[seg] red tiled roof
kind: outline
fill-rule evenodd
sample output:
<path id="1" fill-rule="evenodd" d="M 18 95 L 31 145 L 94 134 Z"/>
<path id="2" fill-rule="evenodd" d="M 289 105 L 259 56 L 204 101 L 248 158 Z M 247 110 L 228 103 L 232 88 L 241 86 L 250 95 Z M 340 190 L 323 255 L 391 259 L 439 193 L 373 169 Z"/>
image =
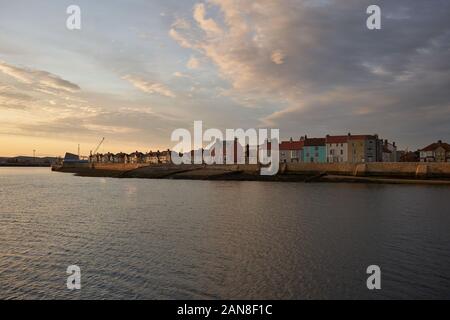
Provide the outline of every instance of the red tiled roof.
<path id="1" fill-rule="evenodd" d="M 444 148 L 446 151 L 450 151 L 450 144 L 439 141 L 440 142 L 434 143 L 433 143 L 429 145 L 423 149 L 419 150 L 422 151 L 433 151 L 440 147 Z"/>
<path id="2" fill-rule="evenodd" d="M 330 144 L 333 143 L 347 143 L 349 138 L 349 136 L 347 135 L 344 135 L 340 136 L 327 136 L 326 139 L 326 143 Z"/>
<path id="3" fill-rule="evenodd" d="M 304 145 L 304 141 L 282 141 L 280 144 L 279 149 L 282 150 L 300 150 L 302 149 Z"/>
<path id="4" fill-rule="evenodd" d="M 304 142 L 304 146 L 325 146 L 325 138 L 307 138 Z"/>

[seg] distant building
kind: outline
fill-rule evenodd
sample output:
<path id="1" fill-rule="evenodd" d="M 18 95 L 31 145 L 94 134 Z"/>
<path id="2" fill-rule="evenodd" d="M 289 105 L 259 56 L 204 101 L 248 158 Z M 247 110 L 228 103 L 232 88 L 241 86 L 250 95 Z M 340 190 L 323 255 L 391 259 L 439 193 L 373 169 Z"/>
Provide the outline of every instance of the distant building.
<path id="1" fill-rule="evenodd" d="M 356 163 L 365 162 L 378 162 L 382 161 L 382 141 L 378 137 L 378 135 L 351 135 L 349 132 L 348 137 L 348 162 Z"/>
<path id="2" fill-rule="evenodd" d="M 63 161 L 64 163 L 69 164 L 84 163 L 88 163 L 88 161 L 86 160 L 82 160 L 78 155 L 70 153 L 66 153 L 64 158 Z"/>
<path id="3" fill-rule="evenodd" d="M 300 140 L 294 141 L 292 138 L 288 141 L 282 141 L 279 146 L 280 162 L 285 163 L 295 163 L 302 162 L 303 160 L 303 154 L 304 140 L 303 136 Z"/>
<path id="4" fill-rule="evenodd" d="M 327 163 L 326 151 L 326 147 L 325 138 L 307 138 L 304 140 L 303 155 L 303 162 L 308 163 Z"/>
<path id="5" fill-rule="evenodd" d="M 101 156 L 101 162 L 104 163 L 113 163 L 114 161 L 114 154 L 108 152 L 108 153 Z"/>
<path id="6" fill-rule="evenodd" d="M 131 153 L 128 158 L 128 163 L 135 164 L 143 163 L 144 161 L 144 154 L 141 152 L 136 151 L 136 152 Z"/>
<path id="7" fill-rule="evenodd" d="M 384 140 L 382 147 L 382 162 L 397 162 L 399 161 L 397 153 L 397 148 L 395 142 L 391 143 L 388 142 L 388 140 Z"/>
<path id="8" fill-rule="evenodd" d="M 411 151 L 398 151 L 397 154 L 399 161 L 400 162 L 419 162 L 420 160 L 420 151 L 413 152 Z"/>
<path id="9" fill-rule="evenodd" d="M 64 158 L 64 162 L 75 162 L 80 160 L 80 157 L 78 155 L 70 153 L 66 153 Z"/>
<path id="10" fill-rule="evenodd" d="M 70 163 L 88 163 L 88 161 L 86 160 L 82 160 L 78 155 L 71 153 L 67 152 L 65 156 L 64 157 L 63 162 L 67 164 Z"/>
<path id="11" fill-rule="evenodd" d="M 450 146 L 448 143 L 442 142 L 440 139 L 437 143 L 433 143 L 424 148 L 420 150 L 420 162 L 450 162 Z"/>
<path id="12" fill-rule="evenodd" d="M 168 150 L 160 152 L 158 151 L 159 154 L 158 155 L 159 163 L 164 164 L 170 164 L 171 162 L 171 152 L 168 148 Z"/>
<path id="13" fill-rule="evenodd" d="M 327 135 L 325 139 L 326 146 L 327 162 L 330 163 L 335 163 L 348 162 L 349 156 L 348 148 L 348 144 L 349 136 L 347 135 L 337 136 L 333 136 Z"/>
<path id="14" fill-rule="evenodd" d="M 113 162 L 116 163 L 127 163 L 128 161 L 128 155 L 122 152 L 119 153 L 113 156 Z"/>
<path id="15" fill-rule="evenodd" d="M 222 157 L 218 162 L 222 161 L 223 164 L 229 164 L 246 163 L 246 151 L 244 147 L 238 142 L 238 139 L 234 139 L 234 141 L 222 141 L 218 139 L 213 146 L 209 149 L 209 153 L 211 157 L 217 159 L 216 154 L 221 149 Z M 230 155 L 227 154 L 227 150 L 231 150 Z"/>
<path id="16" fill-rule="evenodd" d="M 144 155 L 144 162 L 148 164 L 158 164 L 159 162 L 158 152 L 156 152 L 150 151 L 150 152 Z"/>

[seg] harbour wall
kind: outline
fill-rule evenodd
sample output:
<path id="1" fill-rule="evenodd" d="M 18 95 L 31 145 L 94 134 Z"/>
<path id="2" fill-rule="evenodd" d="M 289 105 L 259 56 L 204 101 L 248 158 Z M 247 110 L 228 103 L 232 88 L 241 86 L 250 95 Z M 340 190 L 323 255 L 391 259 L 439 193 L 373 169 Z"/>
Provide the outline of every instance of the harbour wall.
<path id="1" fill-rule="evenodd" d="M 415 178 L 423 179 L 430 178 L 446 178 L 450 179 L 450 163 L 327 163 L 323 164 L 319 163 L 288 163 L 286 164 L 280 164 L 279 174 L 283 174 L 316 175 L 320 174 L 369 177 L 384 177 Z M 143 167 L 164 168 L 178 168 L 183 169 L 183 166 L 176 166 L 172 164 L 130 164 L 108 163 L 96 163 L 92 164 L 69 164 L 62 167 L 65 169 L 87 169 L 97 171 L 110 171 L 125 172 L 135 170 Z M 186 165 L 187 170 L 198 170 L 198 169 L 242 172 L 255 174 L 260 171 L 260 165 L 242 164 L 234 165 Z"/>
<path id="2" fill-rule="evenodd" d="M 450 163 L 405 163 L 401 162 L 391 163 L 386 163 L 329 163 L 325 164 L 313 163 L 295 163 L 283 164 L 284 168 L 284 173 L 303 174 L 314 174 L 325 173 L 335 175 L 362 176 L 402 177 L 411 178 L 450 178 Z"/>

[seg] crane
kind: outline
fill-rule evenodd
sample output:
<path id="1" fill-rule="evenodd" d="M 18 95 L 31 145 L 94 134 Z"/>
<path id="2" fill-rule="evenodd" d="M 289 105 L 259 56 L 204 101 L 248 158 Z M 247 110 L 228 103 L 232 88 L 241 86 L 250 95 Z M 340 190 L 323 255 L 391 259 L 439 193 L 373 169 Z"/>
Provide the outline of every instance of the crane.
<path id="1" fill-rule="evenodd" d="M 99 149 L 105 140 L 105 138 L 103 137 L 99 144 L 97 146 L 95 150 L 94 151 L 93 153 L 91 150 L 91 155 L 96 154 Z"/>

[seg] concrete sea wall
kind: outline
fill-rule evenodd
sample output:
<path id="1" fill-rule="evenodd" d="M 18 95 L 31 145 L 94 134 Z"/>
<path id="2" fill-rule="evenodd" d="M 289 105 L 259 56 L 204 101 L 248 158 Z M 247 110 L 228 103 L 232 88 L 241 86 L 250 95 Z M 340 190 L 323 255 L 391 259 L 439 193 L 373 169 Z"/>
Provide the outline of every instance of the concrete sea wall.
<path id="1" fill-rule="evenodd" d="M 450 178 L 450 163 L 402 163 L 359 163 L 355 164 L 351 163 L 332 163 L 328 164 L 308 163 L 299 163 L 285 164 L 285 173 L 302 174 L 315 174 L 324 173 L 336 175 L 361 176 L 403 177 L 412 178 Z"/>
<path id="2" fill-rule="evenodd" d="M 340 163 L 320 164 L 318 163 L 289 163 L 280 165 L 278 176 L 301 175 L 309 175 L 313 176 L 323 174 L 341 176 L 366 177 L 376 177 L 416 179 L 450 179 L 450 163 Z M 130 172 L 134 172 L 137 178 L 142 173 L 146 172 L 146 175 L 151 175 L 158 171 L 157 177 L 162 172 L 196 171 L 195 175 L 200 176 L 203 174 L 207 176 L 211 175 L 213 171 L 232 172 L 246 174 L 259 175 L 260 166 L 247 164 L 239 165 L 184 165 L 178 166 L 171 164 L 160 164 L 156 165 L 140 164 L 114 164 L 97 163 L 93 164 L 65 164 L 62 169 L 57 171 L 65 171 L 70 172 L 71 168 L 78 173 L 81 169 L 87 172 L 110 172 L 119 174 Z"/>
<path id="3" fill-rule="evenodd" d="M 128 164 L 122 163 L 92 163 L 91 165 L 90 163 L 90 168 L 99 170 L 118 171 L 128 171 L 136 169 L 150 165 L 146 164 L 134 164 L 126 163 Z"/>

